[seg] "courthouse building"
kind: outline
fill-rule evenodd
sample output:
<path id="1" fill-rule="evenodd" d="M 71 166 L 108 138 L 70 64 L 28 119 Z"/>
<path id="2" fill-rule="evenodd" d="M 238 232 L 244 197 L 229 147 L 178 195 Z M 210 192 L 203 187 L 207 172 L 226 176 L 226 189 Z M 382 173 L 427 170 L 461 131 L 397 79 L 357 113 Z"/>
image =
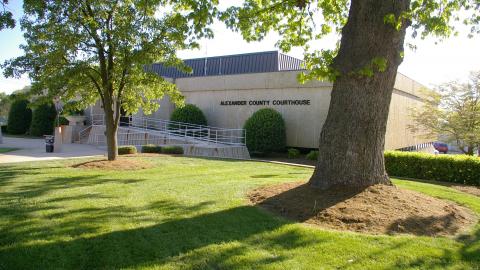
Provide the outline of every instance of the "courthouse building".
<path id="1" fill-rule="evenodd" d="M 287 147 L 318 148 L 319 136 L 328 111 L 332 86 L 331 82 L 311 81 L 301 85 L 297 80 L 297 75 L 302 72 L 302 60 L 297 59 L 275 51 L 266 52 L 212 57 L 184 60 L 193 70 L 192 74 L 187 74 L 170 67 L 166 67 L 161 64 L 153 64 L 150 68 L 159 75 L 176 84 L 186 99 L 186 103 L 195 104 L 203 111 L 208 121 L 208 125 L 225 128 L 242 128 L 246 120 L 256 111 L 262 108 L 272 108 L 280 112 L 286 123 Z M 411 108 L 420 106 L 423 102 L 419 91 L 423 86 L 417 82 L 399 73 L 396 79 L 391 103 L 386 136 L 386 149 L 398 149 L 426 145 L 430 140 L 423 138 L 418 134 L 414 134 L 408 129 L 408 125 L 413 123 L 409 116 Z M 169 120 L 174 107 L 167 96 L 160 103 L 160 109 L 147 117 Z M 94 106 L 92 113 L 102 113 L 100 106 Z M 138 115 L 143 116 L 141 110 Z"/>

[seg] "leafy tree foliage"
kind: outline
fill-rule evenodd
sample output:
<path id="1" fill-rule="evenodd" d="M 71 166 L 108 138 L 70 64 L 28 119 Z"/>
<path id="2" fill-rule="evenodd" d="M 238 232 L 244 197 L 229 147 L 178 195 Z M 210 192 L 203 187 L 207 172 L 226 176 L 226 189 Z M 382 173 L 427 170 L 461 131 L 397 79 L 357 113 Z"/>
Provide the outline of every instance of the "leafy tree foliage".
<path id="1" fill-rule="evenodd" d="M 425 92 L 425 103 L 422 108 L 412 108 L 412 115 L 415 121 L 416 125 L 410 127 L 410 129 L 416 132 L 422 129 L 427 130 L 427 136 L 431 137 L 439 134 L 446 135 L 447 141 L 457 143 L 465 154 L 474 155 L 474 150 L 480 143 L 480 72 L 472 72 L 468 82 L 453 81 L 439 86 L 437 91 L 431 91 Z"/>
<path id="2" fill-rule="evenodd" d="M 280 36 L 277 45 L 282 51 L 288 52 L 294 47 L 303 47 L 305 54 L 305 66 L 308 71 L 300 75 L 301 82 L 312 79 L 323 80 L 327 79 L 334 81 L 336 77 L 346 72 L 334 62 L 340 48 L 340 41 L 334 48 L 317 48 L 313 42 L 334 36 L 340 39 L 344 27 L 348 20 L 353 1 L 345 0 L 296 0 L 292 1 L 276 0 L 246 0 L 243 5 L 232 6 L 219 16 L 226 22 L 227 26 L 242 33 L 245 40 L 250 41 L 260 41 L 270 32 L 277 32 Z M 465 15 L 463 19 L 465 24 L 470 24 L 472 33 L 480 33 L 480 13 L 478 9 L 480 4 L 475 0 L 453 0 L 449 1 L 437 0 L 419 0 L 405 1 L 397 1 L 408 4 L 407 8 L 398 14 L 386 12 L 382 18 L 383 22 L 398 30 L 407 26 L 411 28 L 412 37 L 419 37 L 424 38 L 430 35 L 445 38 L 453 34 L 458 34 L 453 23 L 460 20 L 459 11 L 463 11 Z M 388 63 L 379 51 L 378 55 L 362 63 L 353 63 L 348 71 L 370 76 L 376 71 L 383 70 Z M 381 7 L 380 1 L 370 1 L 374 6 Z"/>
<path id="3" fill-rule="evenodd" d="M 15 26 L 15 21 L 13 18 L 13 14 L 9 11 L 7 6 L 8 4 L 8 0 L 1 0 L 0 3 L 0 31 L 7 28 L 14 28 Z"/>
<path id="4" fill-rule="evenodd" d="M 12 103 L 9 113 L 7 128 L 8 133 L 13 134 L 25 134 L 29 129 L 31 123 L 32 117 L 32 110 L 28 107 L 29 103 L 28 99 L 18 98 Z"/>
<path id="5" fill-rule="evenodd" d="M 55 107 L 52 103 L 44 103 L 39 105 L 34 109 L 31 123 L 30 128 L 30 135 L 37 136 L 50 135 L 53 133 L 54 123 L 57 113 Z"/>
<path id="6" fill-rule="evenodd" d="M 247 135 L 246 140 L 247 149 L 254 154 L 267 154 L 272 152 L 285 150 L 286 144 L 286 133 L 284 120 L 280 113 L 270 108 L 265 108 L 257 111 L 247 120 L 244 126 Z"/>
<path id="7" fill-rule="evenodd" d="M 383 152 L 385 143 L 385 134 L 391 97 L 398 67 L 403 60 L 404 42 L 408 27 L 414 37 L 424 37 L 432 35 L 442 39 L 456 33 L 455 22 L 462 19 L 467 24 L 472 25 L 472 34 L 479 32 L 480 10 L 478 0 L 397 0 L 393 1 L 375 0 L 247 0 L 229 8 L 219 16 L 231 28 L 242 33 L 243 37 L 248 41 L 262 40 L 269 32 L 277 32 L 280 38 L 277 43 L 280 49 L 287 52 L 294 47 L 303 47 L 306 72 L 299 75 L 300 82 L 312 79 L 334 81 L 328 114 L 320 136 L 318 163 L 309 185 L 323 189 L 338 186 L 359 188 L 380 183 L 391 184 L 385 169 Z M 338 39 L 336 46 L 319 48 L 316 41 L 326 38 Z"/>
<path id="8" fill-rule="evenodd" d="M 12 102 L 10 96 L 5 93 L 1 92 L 3 93 L 0 93 L 0 117 L 7 118 L 11 103 Z"/>
<path id="9" fill-rule="evenodd" d="M 171 116 L 171 121 L 187 123 L 199 125 L 207 125 L 207 120 L 201 109 L 196 106 L 192 104 L 186 104 L 185 106 L 178 108 L 176 108 L 173 112 Z"/>
<path id="10" fill-rule="evenodd" d="M 183 102 L 183 98 L 175 86 L 154 73 L 144 65 L 158 62 L 188 70 L 176 56 L 177 50 L 197 48 L 197 39 L 214 35 L 208 26 L 216 12 L 217 1 L 203 0 L 198 1 L 184 0 L 118 0 L 96 1 L 85 0 L 73 1 L 49 0 L 44 1 L 24 0 L 25 15 L 21 22 L 27 43 L 23 48 L 25 52 L 23 56 L 5 62 L 5 76 L 18 76 L 23 73 L 28 73 L 33 82 L 32 89 L 39 94 L 47 89 L 50 97 L 59 97 L 67 101 L 75 97 L 80 97 L 84 105 L 91 104 L 97 100 L 101 100 L 105 114 L 108 155 L 109 160 L 115 159 L 118 153 L 117 148 L 116 134 L 122 109 L 129 113 L 135 113 L 140 106 L 146 114 L 158 109 L 158 104 L 150 101 L 162 98 L 166 93 L 173 101 L 179 104 Z"/>

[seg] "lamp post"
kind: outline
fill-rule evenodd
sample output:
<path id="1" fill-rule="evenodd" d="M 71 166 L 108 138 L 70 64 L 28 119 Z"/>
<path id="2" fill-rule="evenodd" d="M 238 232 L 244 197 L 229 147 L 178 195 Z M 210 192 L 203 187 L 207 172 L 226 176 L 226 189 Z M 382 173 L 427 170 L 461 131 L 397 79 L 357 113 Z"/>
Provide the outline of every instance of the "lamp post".
<path id="1" fill-rule="evenodd" d="M 60 115 L 63 110 L 63 102 L 61 101 L 59 97 L 54 97 L 53 100 L 55 107 L 55 108 L 57 112 L 57 127 L 60 126 L 59 119 Z"/>
<path id="2" fill-rule="evenodd" d="M 62 147 L 63 139 L 63 137 L 62 130 L 60 126 L 59 119 L 60 114 L 63 110 L 63 103 L 60 99 L 59 97 L 54 97 L 53 101 L 55 105 L 55 108 L 57 112 L 57 127 L 55 128 L 54 135 L 54 152 L 60 152 Z"/>

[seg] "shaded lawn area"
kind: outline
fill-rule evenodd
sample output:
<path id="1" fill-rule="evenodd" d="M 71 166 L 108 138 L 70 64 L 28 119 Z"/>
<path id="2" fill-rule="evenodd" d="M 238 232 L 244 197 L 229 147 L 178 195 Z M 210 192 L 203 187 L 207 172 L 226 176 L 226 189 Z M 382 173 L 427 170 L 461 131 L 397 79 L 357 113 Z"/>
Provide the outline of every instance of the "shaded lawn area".
<path id="1" fill-rule="evenodd" d="M 407 236 L 377 236 L 324 230 L 278 218 L 249 204 L 245 197 L 246 192 L 261 185 L 308 179 L 312 169 L 257 162 L 212 160 L 178 157 L 143 157 L 154 164 L 154 168 L 125 172 L 77 169 L 68 167 L 83 160 L 53 161 L 0 166 L 0 269 L 196 269 L 381 269 L 404 268 L 431 269 L 480 269 L 480 225 L 469 234 L 458 238 L 438 238 Z M 455 201 L 480 214 L 480 198 L 442 186 L 396 179 L 398 186 L 423 192 L 430 195 Z"/>
<path id="2" fill-rule="evenodd" d="M 10 148 L 0 147 L 0 153 L 5 153 L 13 151 L 20 150 L 17 148 Z"/>

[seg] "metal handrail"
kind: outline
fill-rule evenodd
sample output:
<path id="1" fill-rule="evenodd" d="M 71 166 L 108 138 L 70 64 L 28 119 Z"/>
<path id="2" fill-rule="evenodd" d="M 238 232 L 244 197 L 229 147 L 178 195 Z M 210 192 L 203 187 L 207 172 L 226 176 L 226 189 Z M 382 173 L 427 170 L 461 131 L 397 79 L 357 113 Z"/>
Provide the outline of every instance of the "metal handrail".
<path id="1" fill-rule="evenodd" d="M 150 133 L 158 133 L 158 134 L 197 140 L 205 142 L 218 144 L 237 145 L 245 146 L 246 132 L 244 129 L 231 129 L 214 127 L 166 120 L 145 117 L 129 116 L 128 118 L 128 122 L 121 122 L 121 127 L 147 131 Z M 104 115 L 101 114 L 90 115 L 92 126 L 103 125 L 105 124 Z"/>
<path id="2" fill-rule="evenodd" d="M 91 129 L 91 126 L 89 126 L 79 131 L 78 134 L 79 136 L 78 137 L 79 141 L 83 140 L 81 139 L 87 136 L 86 135 L 88 134 L 89 129 Z"/>

